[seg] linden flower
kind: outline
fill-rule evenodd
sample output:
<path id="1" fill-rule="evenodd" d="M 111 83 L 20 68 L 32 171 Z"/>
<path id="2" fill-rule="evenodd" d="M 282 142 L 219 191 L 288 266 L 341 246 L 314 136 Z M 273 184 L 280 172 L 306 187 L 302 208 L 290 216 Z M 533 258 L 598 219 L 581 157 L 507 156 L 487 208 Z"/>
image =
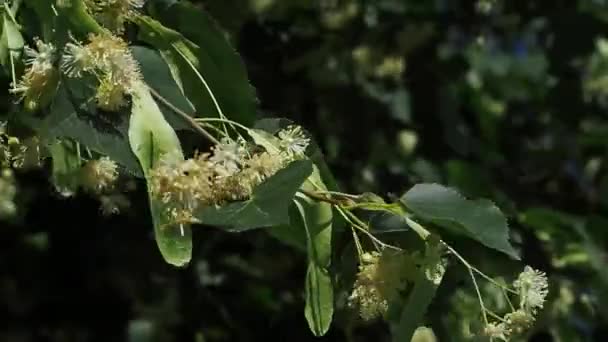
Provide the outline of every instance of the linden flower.
<path id="1" fill-rule="evenodd" d="M 376 252 L 366 253 L 362 255 L 362 263 L 359 267 L 359 272 L 352 292 L 348 299 L 349 306 L 358 306 L 360 315 L 363 320 L 368 321 L 384 315 L 388 309 L 388 301 L 381 293 L 379 288 L 378 263 L 380 258 L 380 254 Z"/>
<path id="2" fill-rule="evenodd" d="M 414 265 L 409 255 L 388 250 L 384 250 L 381 254 L 377 252 L 368 253 L 364 253 L 361 258 L 361 263 L 352 292 L 348 299 L 349 305 L 354 307 L 358 307 L 361 318 L 366 321 L 382 316 L 388 311 L 389 300 L 396 297 L 400 291 L 406 288 L 412 269 L 407 268 Z"/>
<path id="3" fill-rule="evenodd" d="M 173 201 L 179 202 L 181 206 L 193 211 L 200 204 L 210 202 L 212 197 L 211 182 L 212 174 L 207 154 L 202 154 L 195 159 L 191 159 L 180 161 L 175 161 L 166 156 L 161 159 L 158 166 L 153 169 L 151 175 L 151 192 L 165 204 L 169 204 Z"/>
<path id="4" fill-rule="evenodd" d="M 55 51 L 56 50 L 53 44 L 49 43 L 45 43 L 39 39 L 35 39 L 36 50 L 29 47 L 25 47 L 24 51 L 26 56 L 25 64 L 29 66 L 36 67 L 40 67 L 46 64 L 52 64 L 53 62 Z"/>
<path id="5" fill-rule="evenodd" d="M 261 183 L 267 178 L 273 175 L 284 166 L 284 160 L 278 156 L 265 152 L 253 155 L 252 157 L 245 162 L 248 169 L 251 170 L 251 175 L 253 178 L 251 181 L 256 185 Z"/>
<path id="6" fill-rule="evenodd" d="M 102 78 L 97 88 L 95 96 L 97 105 L 100 108 L 106 111 L 114 112 L 127 105 L 126 90 L 121 83 L 118 83 L 113 80 L 111 76 Z"/>
<path id="7" fill-rule="evenodd" d="M 506 314 L 504 318 L 509 329 L 511 331 L 515 333 L 522 333 L 527 329 L 531 327 L 534 321 L 534 317 L 529 313 L 521 309 L 520 309 L 513 312 Z"/>
<path id="8" fill-rule="evenodd" d="M 117 164 L 108 157 L 101 157 L 100 159 L 88 161 L 81 170 L 81 180 L 82 184 L 87 190 L 98 193 L 113 186 L 118 177 Z"/>
<path id="9" fill-rule="evenodd" d="M 508 329 L 504 323 L 496 324 L 492 323 L 488 323 L 485 327 L 483 331 L 483 335 L 490 338 L 490 339 L 495 338 L 497 338 L 504 341 L 508 341 L 508 336 L 510 333 L 509 329 Z"/>
<path id="10" fill-rule="evenodd" d="M 300 126 L 290 126 L 278 132 L 278 136 L 280 139 L 281 148 L 291 157 L 299 157 L 303 156 L 310 142 L 310 138 L 307 138 Z"/>
<path id="11" fill-rule="evenodd" d="M 99 80 L 96 95 L 97 105 L 102 109 L 108 111 L 116 111 L 127 104 L 127 95 L 131 94 L 136 84 L 142 80 L 138 63 L 132 55 L 126 42 L 120 38 L 106 33 L 107 34 L 89 34 L 89 43 L 83 45 L 75 40 L 65 46 L 61 67 L 69 77 L 80 77 L 85 73 L 94 74 Z"/>
<path id="12" fill-rule="evenodd" d="M 59 74 L 53 63 L 55 48 L 52 44 L 45 43 L 37 39 L 35 42 L 36 46 L 36 50 L 29 47 L 25 47 L 26 61 L 27 69 L 19 81 L 13 87 L 10 91 L 16 94 L 20 94 L 20 100 L 24 101 L 25 108 L 29 110 L 35 110 L 49 102 L 54 94 L 58 81 Z"/>
<path id="13" fill-rule="evenodd" d="M 536 310 L 542 308 L 546 297 L 548 293 L 548 281 L 545 273 L 534 269 L 529 266 L 526 266 L 518 278 L 513 284 L 514 288 L 518 291 L 520 298 L 520 307 L 525 311 L 529 313 L 534 314 Z"/>
<path id="14" fill-rule="evenodd" d="M 84 47 L 80 42 L 73 40 L 73 42 L 67 43 L 64 49 L 64 54 L 62 58 L 61 66 L 64 72 L 70 77 L 81 77 L 83 73 L 95 71 L 96 66 L 96 59 L 88 48 Z"/>
<path id="15" fill-rule="evenodd" d="M 222 176 L 228 176 L 233 175 L 239 171 L 240 171 L 242 162 L 246 157 L 247 152 L 244 146 L 244 141 L 232 141 L 225 139 L 219 144 L 213 147 L 213 154 L 209 160 L 217 166 L 216 171 Z"/>

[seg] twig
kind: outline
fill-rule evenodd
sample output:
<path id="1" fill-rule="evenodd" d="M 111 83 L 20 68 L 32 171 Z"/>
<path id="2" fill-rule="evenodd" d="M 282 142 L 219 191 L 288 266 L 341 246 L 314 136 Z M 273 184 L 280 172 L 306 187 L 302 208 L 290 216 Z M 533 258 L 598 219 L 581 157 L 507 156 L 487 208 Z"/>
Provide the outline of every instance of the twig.
<path id="1" fill-rule="evenodd" d="M 341 206 L 343 204 L 341 201 L 328 197 L 319 194 L 315 192 L 308 191 L 308 190 L 301 189 L 298 191 L 309 197 L 315 200 L 323 202 L 326 202 L 337 206 Z"/>
<path id="2" fill-rule="evenodd" d="M 189 115 L 175 106 L 167 100 L 154 89 L 148 85 L 148 88 L 153 96 L 160 101 L 164 105 L 170 109 L 181 117 L 189 123 L 196 131 L 204 136 L 208 139 L 215 144 L 221 143 L 212 135 L 204 129 Z"/>

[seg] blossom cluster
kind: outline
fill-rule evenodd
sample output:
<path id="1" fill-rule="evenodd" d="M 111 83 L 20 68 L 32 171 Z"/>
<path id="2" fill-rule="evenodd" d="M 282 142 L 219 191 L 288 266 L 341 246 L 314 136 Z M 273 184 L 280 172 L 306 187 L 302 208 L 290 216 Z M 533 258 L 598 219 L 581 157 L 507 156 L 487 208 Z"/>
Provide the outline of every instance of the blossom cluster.
<path id="1" fill-rule="evenodd" d="M 26 56 L 25 62 L 26 66 L 25 72 L 17 83 L 12 85 L 11 92 L 19 95 L 27 110 L 33 111 L 47 104 L 54 95 L 59 81 L 59 71 L 54 65 L 56 54 L 56 50 L 53 44 L 49 43 L 45 43 L 36 38 L 35 42 L 36 48 L 25 47 L 24 51 Z"/>
<path id="2" fill-rule="evenodd" d="M 3 218 L 12 216 L 16 211 L 16 206 L 14 201 L 17 191 L 14 178 L 13 173 L 10 168 L 0 169 L 0 219 Z"/>
<path id="3" fill-rule="evenodd" d="M 241 138 L 236 140 L 225 139 L 211 149 L 210 153 L 201 153 L 187 160 L 172 158 L 168 155 L 162 158 L 151 172 L 149 184 L 151 193 L 167 207 L 171 223 L 183 224 L 197 222 L 193 216 L 195 209 L 207 206 L 220 206 L 229 202 L 246 200 L 250 197 L 255 187 L 263 182 L 292 161 L 304 157 L 304 152 L 310 140 L 305 136 L 300 127 L 292 126 L 278 132 L 279 152 L 260 151 L 260 147 L 249 143 Z"/>
<path id="4" fill-rule="evenodd" d="M 91 160 L 85 163 L 80 170 L 80 184 L 88 191 L 95 194 L 99 194 L 107 190 L 112 188 L 118 178 L 118 166 L 114 161 L 107 157 L 103 157 Z"/>
<path id="5" fill-rule="evenodd" d="M 63 70 L 69 77 L 81 77 L 88 74 L 96 77 L 98 81 L 96 96 L 97 107 L 107 111 L 116 111 L 127 104 L 128 97 L 132 92 L 136 83 L 142 80 L 138 63 L 132 55 L 126 42 L 120 38 L 109 34 L 89 34 L 89 43 L 83 44 L 75 40 L 66 44 L 61 64 Z"/>
<path id="6" fill-rule="evenodd" d="M 525 266 L 524 271 L 518 275 L 518 279 L 513 282 L 513 286 L 519 298 L 519 308 L 505 315 L 499 323 L 488 323 L 483 331 L 483 335 L 491 338 L 495 338 L 507 342 L 512 335 L 519 334 L 531 327 L 534 322 L 538 310 L 542 308 L 546 297 L 548 293 L 548 281 L 545 273 L 534 269 L 529 266 Z"/>
<path id="7" fill-rule="evenodd" d="M 412 256 L 402 252 L 385 249 L 380 253 L 378 252 L 364 253 L 361 257 L 361 262 L 355 283 L 351 294 L 348 299 L 349 306 L 358 308 L 360 316 L 363 320 L 367 321 L 384 316 L 388 309 L 390 300 L 397 298 L 400 292 L 406 290 L 408 284 L 412 279 L 412 275 L 415 274 L 415 264 Z"/>

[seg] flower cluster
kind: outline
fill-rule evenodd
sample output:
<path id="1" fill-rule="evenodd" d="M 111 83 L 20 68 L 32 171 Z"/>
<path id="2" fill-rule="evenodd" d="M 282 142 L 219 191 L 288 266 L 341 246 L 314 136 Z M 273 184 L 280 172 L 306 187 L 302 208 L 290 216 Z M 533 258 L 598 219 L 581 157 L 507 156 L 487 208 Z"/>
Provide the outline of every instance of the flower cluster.
<path id="1" fill-rule="evenodd" d="M 348 300 L 350 306 L 358 308 L 360 316 L 363 320 L 368 321 L 385 315 L 388 309 L 389 301 L 397 296 L 399 292 L 405 290 L 412 277 L 415 272 L 415 265 L 413 257 L 405 253 L 385 249 L 381 252 L 364 253 L 361 257 L 361 262 L 353 290 Z"/>
<path id="2" fill-rule="evenodd" d="M 88 161 L 80 170 L 80 183 L 83 187 L 83 188 L 92 193 L 100 193 L 111 188 L 118 178 L 118 166 L 114 161 L 107 157 L 102 157 L 98 159 Z"/>
<path id="3" fill-rule="evenodd" d="M 54 65 L 55 53 L 55 46 L 49 43 L 45 43 L 38 39 L 35 40 L 36 50 L 29 47 L 25 47 L 26 61 L 26 69 L 20 80 L 12 87 L 11 92 L 20 95 L 20 99 L 23 100 L 25 108 L 28 110 L 33 111 L 48 104 L 55 92 L 59 81 L 59 73 L 57 69 Z"/>
<path id="4" fill-rule="evenodd" d="M 183 224 L 197 222 L 193 215 L 195 210 L 202 207 L 215 205 L 220 206 L 233 201 L 239 201 L 248 199 L 256 187 L 295 159 L 302 158 L 309 141 L 304 135 L 299 127 L 292 126 L 280 131 L 278 135 L 280 144 L 278 153 L 273 153 L 266 151 L 256 151 L 257 146 L 252 146 L 242 139 L 235 140 L 225 139 L 212 148 L 211 152 L 199 154 L 192 158 L 184 160 L 167 155 L 162 158 L 151 172 L 150 181 L 150 192 L 167 207 L 171 223 L 178 223 Z"/>
<path id="5" fill-rule="evenodd" d="M 125 27 L 125 23 L 136 14 L 143 6 L 146 0 L 85 0 L 85 4 L 89 13 L 91 13 L 98 23 L 109 30 L 116 33 L 122 33 Z"/>
<path id="6" fill-rule="evenodd" d="M 87 74 L 93 74 L 98 80 L 96 95 L 97 107 L 107 111 L 116 111 L 127 104 L 127 95 L 131 94 L 136 83 L 142 80 L 139 65 L 131 53 L 126 42 L 120 38 L 109 34 L 90 34 L 88 44 L 83 44 L 75 40 L 69 43 L 65 47 L 61 65 L 64 72 L 71 77 L 81 77 Z"/>
<path id="7" fill-rule="evenodd" d="M 16 211 L 16 206 L 14 200 L 17 190 L 14 179 L 13 174 L 11 170 L 7 168 L 0 170 L 0 219 L 14 215 Z"/>
<path id="8" fill-rule="evenodd" d="M 527 265 L 523 272 L 519 274 L 518 279 L 514 281 L 513 286 L 519 298 L 519 308 L 514 310 L 503 317 L 499 323 L 490 323 L 486 325 L 482 333 L 486 337 L 499 339 L 504 341 L 508 341 L 511 335 L 519 334 L 531 327 L 534 321 L 538 310 L 542 308 L 546 297 L 548 293 L 548 282 L 545 273 L 534 269 Z"/>

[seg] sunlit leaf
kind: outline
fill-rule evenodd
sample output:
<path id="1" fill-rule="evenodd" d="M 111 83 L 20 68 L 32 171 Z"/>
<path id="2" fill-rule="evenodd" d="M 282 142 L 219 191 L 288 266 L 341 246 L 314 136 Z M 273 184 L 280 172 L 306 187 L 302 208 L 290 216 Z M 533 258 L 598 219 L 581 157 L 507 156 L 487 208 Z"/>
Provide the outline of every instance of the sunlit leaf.
<path id="1" fill-rule="evenodd" d="M 401 202 L 416 215 L 422 218 L 433 222 L 442 227 L 449 229 L 455 229 L 478 241 L 486 246 L 502 252 L 518 260 L 518 254 L 509 242 L 509 230 L 506 219 L 500 210 L 491 202 L 487 200 L 468 200 L 453 189 L 436 184 L 417 184 L 401 198 Z"/>

